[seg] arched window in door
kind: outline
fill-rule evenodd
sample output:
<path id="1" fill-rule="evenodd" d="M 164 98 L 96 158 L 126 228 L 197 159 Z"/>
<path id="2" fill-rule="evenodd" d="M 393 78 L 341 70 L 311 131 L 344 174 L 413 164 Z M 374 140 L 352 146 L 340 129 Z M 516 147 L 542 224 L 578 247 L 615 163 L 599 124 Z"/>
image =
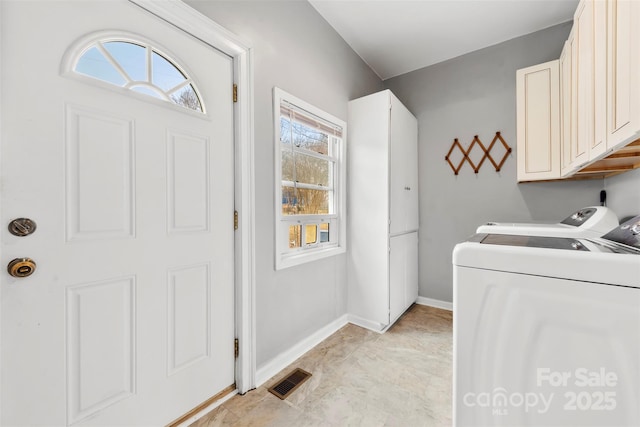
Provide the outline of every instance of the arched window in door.
<path id="1" fill-rule="evenodd" d="M 205 111 L 202 99 L 193 81 L 184 70 L 166 55 L 154 47 L 147 43 L 126 39 L 107 38 L 93 42 L 84 48 L 73 64 L 72 70 L 76 73 L 87 76 L 121 87 L 175 104 L 199 112 Z"/>

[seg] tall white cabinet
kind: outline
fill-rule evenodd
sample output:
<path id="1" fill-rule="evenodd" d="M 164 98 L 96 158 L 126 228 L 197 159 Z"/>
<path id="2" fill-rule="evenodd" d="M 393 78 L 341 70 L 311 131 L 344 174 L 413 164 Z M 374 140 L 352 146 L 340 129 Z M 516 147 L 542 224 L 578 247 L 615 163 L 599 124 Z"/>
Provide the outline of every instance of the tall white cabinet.
<path id="1" fill-rule="evenodd" d="M 348 258 L 348 309 L 352 322 L 368 328 L 380 331 L 391 325 L 418 298 L 418 230 L 419 226 L 418 201 L 417 120 L 390 90 L 386 90 L 350 102 L 348 114 L 349 137 L 347 145 L 348 153 L 348 228 L 349 241 Z"/>

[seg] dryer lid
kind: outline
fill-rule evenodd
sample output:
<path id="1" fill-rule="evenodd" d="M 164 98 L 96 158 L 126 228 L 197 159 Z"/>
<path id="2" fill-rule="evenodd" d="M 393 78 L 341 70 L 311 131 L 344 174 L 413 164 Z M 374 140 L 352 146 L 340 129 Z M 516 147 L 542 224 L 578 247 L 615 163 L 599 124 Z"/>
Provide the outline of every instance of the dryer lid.
<path id="1" fill-rule="evenodd" d="M 607 240 L 622 245 L 640 250 L 640 214 L 615 228 L 603 236 L 602 239 Z"/>

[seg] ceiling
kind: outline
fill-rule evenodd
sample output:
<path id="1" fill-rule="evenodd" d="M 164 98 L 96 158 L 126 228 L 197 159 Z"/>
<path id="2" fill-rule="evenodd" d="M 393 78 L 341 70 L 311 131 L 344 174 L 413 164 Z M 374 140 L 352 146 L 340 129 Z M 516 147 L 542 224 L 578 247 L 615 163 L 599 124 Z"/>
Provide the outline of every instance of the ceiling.
<path id="1" fill-rule="evenodd" d="M 311 4 L 369 66 L 384 80 L 523 35 L 531 33 L 572 19 L 579 0 L 308 0 Z"/>

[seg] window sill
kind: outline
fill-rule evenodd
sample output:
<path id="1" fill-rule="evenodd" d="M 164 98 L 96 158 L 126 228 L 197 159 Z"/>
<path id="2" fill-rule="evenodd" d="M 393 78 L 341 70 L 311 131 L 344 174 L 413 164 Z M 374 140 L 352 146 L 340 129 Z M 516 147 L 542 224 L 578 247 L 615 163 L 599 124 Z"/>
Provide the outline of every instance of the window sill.
<path id="1" fill-rule="evenodd" d="M 346 252 L 346 248 L 343 246 L 335 246 L 335 247 L 311 249 L 291 254 L 287 254 L 279 255 L 276 260 L 276 270 L 280 270 L 291 267 L 315 261 L 329 257 L 341 254 Z"/>

